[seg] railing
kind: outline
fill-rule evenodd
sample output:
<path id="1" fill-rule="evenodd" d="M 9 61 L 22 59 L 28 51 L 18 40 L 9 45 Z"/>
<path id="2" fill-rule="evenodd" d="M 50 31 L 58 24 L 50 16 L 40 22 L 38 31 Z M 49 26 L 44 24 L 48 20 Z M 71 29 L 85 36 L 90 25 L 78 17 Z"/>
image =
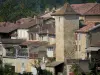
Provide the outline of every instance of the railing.
<path id="1" fill-rule="evenodd" d="M 18 57 L 28 57 L 28 49 L 26 48 L 22 48 L 22 49 L 18 51 L 17 56 Z"/>
<path id="2" fill-rule="evenodd" d="M 6 56 L 11 57 L 15 57 L 16 55 L 16 53 L 8 51 L 6 51 Z"/>
<path id="3" fill-rule="evenodd" d="M 38 54 L 36 53 L 29 53 L 29 58 L 32 58 L 30 59 L 35 58 L 33 59 L 38 58 Z"/>
<path id="4" fill-rule="evenodd" d="M 4 44 L 13 44 L 20 43 L 26 40 L 20 39 L 13 39 L 9 38 L 7 39 L 1 39 L 0 41 Z"/>
<path id="5" fill-rule="evenodd" d="M 28 50 L 26 49 L 22 49 L 18 50 L 14 49 L 15 50 L 7 51 L 6 49 L 6 57 L 28 57 Z"/>

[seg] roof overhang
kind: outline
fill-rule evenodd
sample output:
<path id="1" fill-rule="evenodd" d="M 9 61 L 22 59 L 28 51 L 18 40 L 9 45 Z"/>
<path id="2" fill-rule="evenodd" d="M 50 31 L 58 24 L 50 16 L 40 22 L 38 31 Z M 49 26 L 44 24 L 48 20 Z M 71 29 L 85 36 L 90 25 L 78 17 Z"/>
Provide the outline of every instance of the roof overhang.
<path id="1" fill-rule="evenodd" d="M 87 50 L 87 52 L 97 51 L 100 50 L 100 47 L 89 47 L 85 50 Z"/>
<path id="2" fill-rule="evenodd" d="M 55 67 L 59 65 L 65 63 L 62 61 L 55 61 L 46 65 L 48 67 Z"/>

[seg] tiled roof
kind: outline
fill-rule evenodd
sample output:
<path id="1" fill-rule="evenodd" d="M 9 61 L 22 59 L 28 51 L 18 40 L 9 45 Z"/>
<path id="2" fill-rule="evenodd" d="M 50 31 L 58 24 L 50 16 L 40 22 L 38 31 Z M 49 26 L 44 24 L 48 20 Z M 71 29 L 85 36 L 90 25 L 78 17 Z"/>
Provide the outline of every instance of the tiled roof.
<path id="1" fill-rule="evenodd" d="M 31 40 L 30 41 L 26 41 L 21 44 L 22 45 L 28 45 L 26 46 L 30 45 L 37 46 L 43 45 L 47 45 L 48 42 L 44 41 Z"/>
<path id="2" fill-rule="evenodd" d="M 87 32 L 95 26 L 95 22 L 88 22 L 85 24 L 87 25 L 83 27 L 76 31 L 77 32 L 82 32 L 86 33 Z"/>
<path id="3" fill-rule="evenodd" d="M 49 63 L 45 66 L 50 67 L 55 67 L 59 65 L 65 63 L 61 61 L 55 61 L 50 63 Z"/>
<path id="4" fill-rule="evenodd" d="M 72 4 L 71 6 L 74 10 L 84 5 L 85 4 Z"/>
<path id="5" fill-rule="evenodd" d="M 23 18 L 15 22 L 17 23 L 19 28 L 23 29 L 27 29 L 35 25 L 36 25 L 38 20 L 33 18 Z"/>
<path id="6" fill-rule="evenodd" d="M 74 4 L 70 5 L 66 3 L 59 11 L 57 11 L 53 14 L 51 15 L 57 16 L 55 15 L 60 15 L 73 14 L 87 15 L 100 15 L 100 3 L 90 3 L 78 4 Z"/>
<path id="7" fill-rule="evenodd" d="M 76 14 L 78 13 L 74 11 L 74 9 L 69 5 L 71 4 L 66 4 L 68 3 L 64 4 L 64 6 L 59 10 L 52 14 L 52 16 L 63 15 L 67 15 Z"/>
<path id="8" fill-rule="evenodd" d="M 9 33 L 17 29 L 18 28 L 17 24 L 12 23 L 8 22 L 3 22 L 5 23 L 0 23 L 0 33 Z"/>
<path id="9" fill-rule="evenodd" d="M 73 4 L 71 5 L 72 7 L 78 14 L 83 15 L 100 15 L 100 3 L 87 3 L 83 4 Z"/>

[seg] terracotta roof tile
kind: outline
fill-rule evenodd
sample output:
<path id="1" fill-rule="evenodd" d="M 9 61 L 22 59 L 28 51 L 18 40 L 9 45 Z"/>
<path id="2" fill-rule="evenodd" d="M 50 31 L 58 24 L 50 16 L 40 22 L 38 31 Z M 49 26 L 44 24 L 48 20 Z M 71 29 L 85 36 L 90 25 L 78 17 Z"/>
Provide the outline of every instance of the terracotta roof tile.
<path id="1" fill-rule="evenodd" d="M 3 22 L 5 23 L 0 23 L 0 33 L 9 33 L 17 29 L 18 29 L 18 28 L 17 24 L 12 23 L 8 22 Z"/>
<path id="2" fill-rule="evenodd" d="M 84 24 L 87 25 L 83 27 L 76 31 L 77 32 L 82 32 L 86 33 L 87 32 L 95 26 L 95 22 L 88 22 Z"/>
<path id="3" fill-rule="evenodd" d="M 78 4 L 74 4 L 70 5 L 66 3 L 59 11 L 57 11 L 53 14 L 51 15 L 57 16 L 55 15 L 60 15 L 73 14 L 87 15 L 100 15 L 100 3 L 92 3 Z"/>
<path id="4" fill-rule="evenodd" d="M 98 3 L 86 3 L 84 4 L 73 4 L 71 5 L 74 10 L 78 13 L 82 15 L 100 15 L 100 4 Z"/>
<path id="5" fill-rule="evenodd" d="M 27 29 L 39 23 L 39 20 L 38 19 L 30 18 L 23 18 L 15 22 L 18 24 L 19 28 L 23 29 Z"/>
<path id="6" fill-rule="evenodd" d="M 63 15 L 67 15 L 74 14 L 78 14 L 78 13 L 74 11 L 74 9 L 69 5 L 71 4 L 66 4 L 68 3 L 64 4 L 64 6 L 59 10 L 52 14 L 52 16 Z"/>
<path id="7" fill-rule="evenodd" d="M 85 4 L 72 4 L 71 6 L 74 10 L 84 5 Z"/>

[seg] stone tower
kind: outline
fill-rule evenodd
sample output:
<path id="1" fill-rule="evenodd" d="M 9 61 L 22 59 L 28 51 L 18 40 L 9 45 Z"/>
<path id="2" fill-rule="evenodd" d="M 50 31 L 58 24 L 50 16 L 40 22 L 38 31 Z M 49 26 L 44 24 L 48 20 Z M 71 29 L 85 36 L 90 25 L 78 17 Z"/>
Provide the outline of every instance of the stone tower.
<path id="1" fill-rule="evenodd" d="M 55 17 L 56 32 L 56 61 L 63 61 L 67 59 L 74 59 L 75 44 L 75 34 L 74 34 L 77 28 L 78 30 L 79 26 L 79 16 L 73 9 L 70 5 L 66 3 L 59 11 L 57 11 L 53 14 L 51 15 Z"/>

